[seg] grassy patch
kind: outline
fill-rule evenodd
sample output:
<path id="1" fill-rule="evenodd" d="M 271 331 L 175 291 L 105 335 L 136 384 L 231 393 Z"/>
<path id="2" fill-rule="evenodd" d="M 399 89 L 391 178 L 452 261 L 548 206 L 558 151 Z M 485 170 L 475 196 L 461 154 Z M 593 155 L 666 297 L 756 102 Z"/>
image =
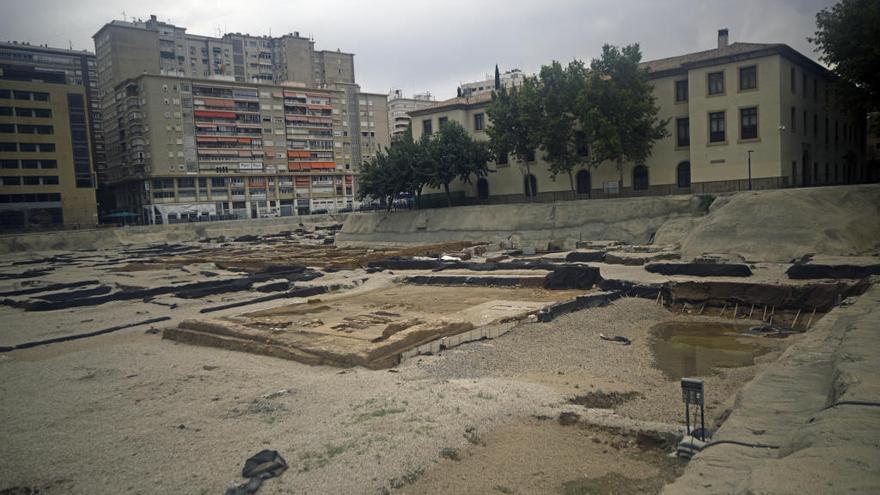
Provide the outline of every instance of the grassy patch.
<path id="1" fill-rule="evenodd" d="M 300 458 L 303 462 L 300 472 L 307 472 L 314 468 L 322 468 L 326 466 L 336 457 L 354 447 L 353 443 L 338 444 L 340 445 L 329 444 L 325 444 L 324 448 L 321 452 L 307 451 L 300 454 Z"/>

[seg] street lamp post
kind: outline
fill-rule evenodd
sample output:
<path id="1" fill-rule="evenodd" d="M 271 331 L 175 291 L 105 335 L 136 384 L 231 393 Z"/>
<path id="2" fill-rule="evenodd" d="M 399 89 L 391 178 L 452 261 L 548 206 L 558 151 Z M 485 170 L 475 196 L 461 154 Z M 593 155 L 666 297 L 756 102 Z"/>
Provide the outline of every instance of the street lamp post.
<path id="1" fill-rule="evenodd" d="M 751 156 L 754 151 L 755 150 L 749 150 L 747 151 L 748 155 L 748 188 L 751 192 L 752 188 L 752 183 L 751 162 Z"/>

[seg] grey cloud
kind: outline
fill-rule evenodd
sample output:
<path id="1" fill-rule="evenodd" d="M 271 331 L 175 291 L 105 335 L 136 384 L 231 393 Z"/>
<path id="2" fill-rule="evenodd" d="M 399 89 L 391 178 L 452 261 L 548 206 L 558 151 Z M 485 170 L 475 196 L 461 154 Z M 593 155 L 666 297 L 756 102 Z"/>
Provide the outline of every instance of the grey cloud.
<path id="1" fill-rule="evenodd" d="M 473 81 L 494 70 L 496 62 L 503 69 L 518 67 L 530 73 L 553 59 L 567 61 L 577 57 L 587 61 L 598 54 L 603 43 L 624 44 L 640 42 L 645 59 L 660 58 L 714 47 L 717 28 L 729 27 L 732 41 L 784 42 L 808 56 L 817 58 L 806 38 L 814 32 L 815 13 L 834 2 L 827 0 L 752 0 L 724 1 L 650 0 L 438 1 L 415 0 L 405 1 L 297 0 L 293 1 L 237 0 L 194 1 L 150 0 L 123 2 L 104 0 L 35 0 L 16 6 L 0 20 L 0 38 L 65 47 L 70 41 L 75 48 L 93 49 L 91 36 L 105 22 L 127 15 L 144 18 L 152 14 L 188 28 L 190 33 L 212 35 L 223 30 L 276 35 L 292 31 L 314 35 L 318 49 L 341 50 L 355 53 L 356 76 L 364 90 L 383 93 L 396 86 L 408 92 L 429 90 L 439 98 L 452 97 L 459 82 Z"/>

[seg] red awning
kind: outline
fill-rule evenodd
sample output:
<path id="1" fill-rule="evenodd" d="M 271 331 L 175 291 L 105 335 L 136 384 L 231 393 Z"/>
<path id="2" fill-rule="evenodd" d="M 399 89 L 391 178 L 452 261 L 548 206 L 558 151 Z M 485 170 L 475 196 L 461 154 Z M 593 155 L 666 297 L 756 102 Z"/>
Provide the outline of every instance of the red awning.
<path id="1" fill-rule="evenodd" d="M 232 119 L 236 118 L 236 114 L 233 112 L 216 111 L 200 110 L 195 110 L 193 114 L 197 117 L 222 118 L 227 118 Z"/>

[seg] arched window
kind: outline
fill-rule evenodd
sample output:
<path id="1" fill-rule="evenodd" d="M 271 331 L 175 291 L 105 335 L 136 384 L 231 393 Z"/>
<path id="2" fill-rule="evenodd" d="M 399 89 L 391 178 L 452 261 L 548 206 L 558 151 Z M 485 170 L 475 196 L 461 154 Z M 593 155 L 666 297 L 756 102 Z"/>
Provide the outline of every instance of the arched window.
<path id="1" fill-rule="evenodd" d="M 576 176 L 576 189 L 578 194 L 590 194 L 591 186 L 591 175 L 589 171 L 585 170 L 580 170 Z"/>
<path id="2" fill-rule="evenodd" d="M 489 184 L 487 178 L 479 178 L 477 182 L 477 194 L 479 199 L 488 199 L 489 195 Z"/>
<path id="3" fill-rule="evenodd" d="M 691 170 L 689 161 L 685 161 L 680 163 L 677 167 L 677 184 L 679 188 L 689 188 L 691 184 Z"/>
<path id="4" fill-rule="evenodd" d="M 536 178 L 533 174 L 529 174 L 524 177 L 524 194 L 528 197 L 535 197 L 537 193 L 537 182 Z"/>
<path id="5" fill-rule="evenodd" d="M 647 168 L 643 165 L 637 165 L 633 170 L 633 190 L 647 190 L 649 186 L 648 172 Z"/>

